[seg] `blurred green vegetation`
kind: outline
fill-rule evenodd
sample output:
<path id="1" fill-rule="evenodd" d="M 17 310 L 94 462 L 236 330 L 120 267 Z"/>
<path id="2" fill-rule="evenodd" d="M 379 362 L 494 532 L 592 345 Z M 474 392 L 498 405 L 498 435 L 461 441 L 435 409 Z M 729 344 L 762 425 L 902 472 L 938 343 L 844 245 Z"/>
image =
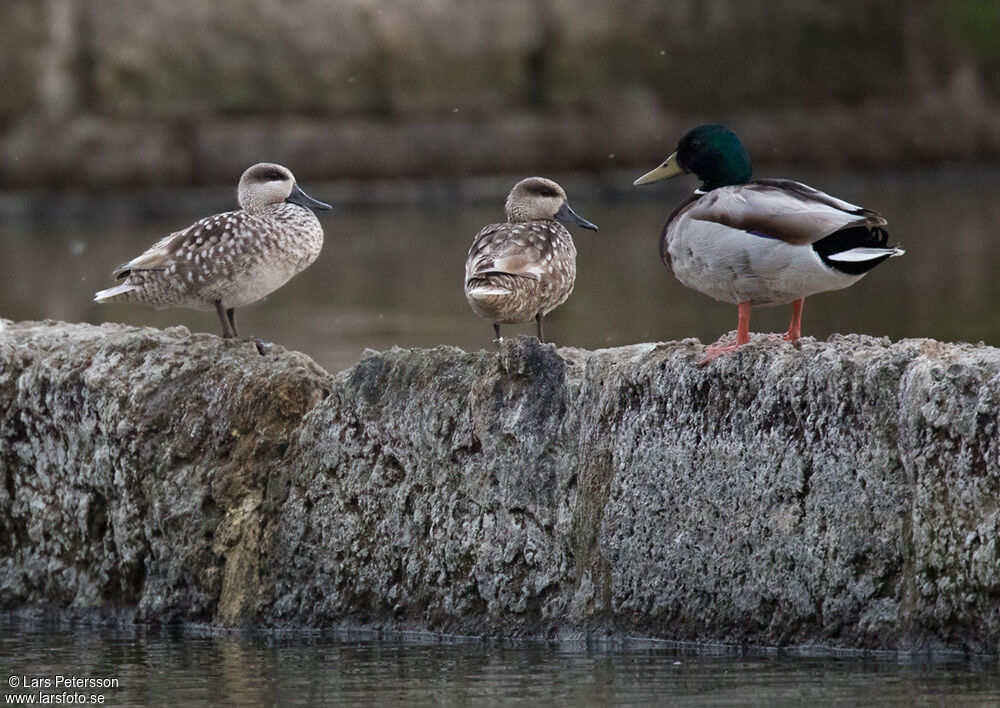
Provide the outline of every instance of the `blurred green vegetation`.
<path id="1" fill-rule="evenodd" d="M 993 72 L 994 80 L 1000 64 L 1000 3 L 993 0 L 952 0 L 948 2 L 942 2 L 935 7 L 935 25 L 941 28 L 943 39 L 938 50 L 946 66 L 955 54 Z M 994 89 L 998 88 L 994 82 Z"/>

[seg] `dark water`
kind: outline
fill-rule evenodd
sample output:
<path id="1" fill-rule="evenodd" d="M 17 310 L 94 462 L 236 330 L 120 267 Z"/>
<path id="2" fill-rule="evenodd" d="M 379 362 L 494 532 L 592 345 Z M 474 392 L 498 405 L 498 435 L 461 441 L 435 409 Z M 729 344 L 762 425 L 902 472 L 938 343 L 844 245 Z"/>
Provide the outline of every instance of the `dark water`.
<path id="1" fill-rule="evenodd" d="M 266 300 L 239 311 L 240 329 L 305 352 L 331 371 L 353 365 L 365 348 L 424 347 L 450 343 L 470 351 L 491 346 L 492 328 L 472 315 L 462 293 L 464 259 L 471 240 L 482 225 L 502 218 L 502 203 L 512 180 L 496 179 L 471 190 L 456 184 L 406 190 L 407 204 L 358 205 L 372 197 L 363 187 L 309 186 L 312 193 L 340 203 L 334 211 L 321 214 L 328 240 L 316 264 Z M 906 247 L 907 255 L 885 263 L 848 290 L 816 295 L 806 302 L 803 334 L 824 338 L 835 332 L 857 332 L 893 338 L 922 337 L 1000 344 L 1000 170 L 982 168 L 895 175 L 807 174 L 800 170 L 768 171 L 793 176 L 841 197 L 883 212 L 889 220 L 891 241 Z M 214 313 L 150 309 L 132 305 L 97 305 L 91 302 L 93 292 L 112 284 L 110 269 L 134 256 L 163 235 L 209 213 L 234 208 L 231 190 L 218 190 L 193 200 L 164 192 L 149 209 L 150 195 L 57 196 L 53 213 L 35 208 L 28 217 L 9 194 L 0 236 L 0 316 L 13 320 L 50 318 L 94 322 L 113 321 L 162 327 L 180 323 L 196 331 L 220 331 Z M 603 179 L 569 177 L 563 180 L 576 211 L 601 226 L 598 233 L 574 230 L 579 254 L 577 287 L 568 302 L 547 318 L 547 336 L 560 344 L 594 348 L 695 337 L 708 342 L 736 326 L 736 310 L 679 285 L 657 259 L 658 230 L 671 209 L 695 184 L 685 179 L 640 190 L 626 190 L 628 174 Z M 789 307 L 757 309 L 750 324 L 753 331 L 784 331 Z M 531 332 L 532 325 L 509 330 Z"/>
<path id="2" fill-rule="evenodd" d="M 118 679 L 118 688 L 78 689 L 67 692 L 104 695 L 106 705 L 248 706 L 289 705 L 569 705 L 772 706 L 795 705 L 852 706 L 994 706 L 1000 704 L 1000 671 L 995 661 L 845 657 L 641 646 L 624 647 L 523 643 L 443 642 L 428 638 L 376 639 L 353 636 L 245 636 L 167 629 L 69 629 L 0 618 L 0 695 L 9 696 L 38 693 L 37 689 L 10 688 L 8 680 L 61 675 Z"/>
<path id="3" fill-rule="evenodd" d="M 653 645 L 636 646 L 462 643 L 339 636 L 240 636 L 161 630 L 70 629 L 0 620 L 0 684 L 10 697 L 9 676 L 116 676 L 121 686 L 101 691 L 108 705 L 172 704 L 177 705 L 467 704 L 472 703 L 722 705 L 1000 705 L 1000 674 L 994 662 L 924 660 L 682 650 Z M 323 253 L 313 266 L 267 300 L 240 311 L 241 329 L 308 353 L 331 371 L 353 364 L 365 348 L 418 347 L 452 344 L 471 350 L 490 346 L 491 328 L 471 315 L 461 291 L 467 245 L 482 225 L 499 219 L 509 180 L 498 180 L 473 188 L 445 185 L 404 191 L 405 203 L 379 206 L 363 188 L 308 186 L 314 196 L 341 202 L 336 210 L 322 216 L 328 239 Z M 788 173 L 839 196 L 882 211 L 890 221 L 891 240 L 905 246 L 908 255 L 885 263 L 853 288 L 810 298 L 805 309 L 804 333 L 823 338 L 834 332 L 860 332 L 897 339 L 910 336 L 1000 344 L 1000 170 L 955 168 L 944 172 L 872 176 Z M 196 194 L 53 195 L 52 200 L 0 194 L 0 317 L 186 326 L 199 331 L 218 332 L 215 314 L 92 304 L 92 293 L 111 284 L 110 270 L 165 234 L 209 213 L 233 207 L 230 189 Z M 622 175 L 562 180 L 577 211 L 601 226 L 599 233 L 576 232 L 580 271 L 574 296 L 547 320 L 547 334 L 560 344 L 594 348 L 693 336 L 709 342 L 735 326 L 735 310 L 676 284 L 657 259 L 657 235 L 667 212 L 694 185 L 678 183 L 636 192 L 621 189 Z M 787 325 L 787 307 L 755 310 L 752 330 L 779 331 Z"/>

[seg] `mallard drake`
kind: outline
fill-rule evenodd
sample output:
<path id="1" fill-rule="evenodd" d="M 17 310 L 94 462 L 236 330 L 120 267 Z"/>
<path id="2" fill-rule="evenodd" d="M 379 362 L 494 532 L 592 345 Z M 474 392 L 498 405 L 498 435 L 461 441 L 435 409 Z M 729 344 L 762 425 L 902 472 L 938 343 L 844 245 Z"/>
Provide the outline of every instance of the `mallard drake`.
<path id="1" fill-rule="evenodd" d="M 161 308 L 177 306 L 201 310 L 215 309 L 221 322 L 224 338 L 239 336 L 235 318 L 235 308 L 254 302 L 275 291 L 316 259 L 323 245 L 323 229 L 313 210 L 333 208 L 310 197 L 299 188 L 291 171 L 277 163 L 259 163 L 244 171 L 238 186 L 238 199 L 241 209 L 204 218 L 184 229 L 165 237 L 139 256 L 115 269 L 114 276 L 123 283 L 95 294 L 95 302 L 140 302 Z"/>
<path id="2" fill-rule="evenodd" d="M 576 214 L 569 205 L 564 190 L 553 180 L 532 176 L 515 184 L 507 198 L 505 208 L 508 222 L 487 225 L 477 235 L 469 251 L 465 271 L 465 292 L 468 302 L 477 315 L 492 322 L 499 343 L 501 324 L 520 324 L 536 319 L 538 340 L 544 341 L 542 321 L 545 315 L 564 302 L 573 290 L 576 271 L 576 250 L 570 233 L 558 220 L 596 231 L 598 227 Z"/>
<path id="3" fill-rule="evenodd" d="M 692 172 L 703 184 L 674 210 L 661 230 L 660 253 L 663 263 L 682 283 L 716 299 L 739 306 L 736 342 L 708 346 L 702 365 L 749 342 L 750 308 L 791 303 L 794 311 L 784 339 L 794 343 L 801 335 L 801 321 L 804 298 L 815 293 L 844 288 L 854 283 L 885 259 L 903 254 L 904 250 L 887 245 L 886 220 L 879 213 L 843 201 L 801 183 L 782 179 L 752 179 L 752 165 L 747 151 L 735 134 L 720 124 L 695 127 L 681 138 L 676 150 L 663 164 L 634 181 L 634 186 L 643 185 Z"/>

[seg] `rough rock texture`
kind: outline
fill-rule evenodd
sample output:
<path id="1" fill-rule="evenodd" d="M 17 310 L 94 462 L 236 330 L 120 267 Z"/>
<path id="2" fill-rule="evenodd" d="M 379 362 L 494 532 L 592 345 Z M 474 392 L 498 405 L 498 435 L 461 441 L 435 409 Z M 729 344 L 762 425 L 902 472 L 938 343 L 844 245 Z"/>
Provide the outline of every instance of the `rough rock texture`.
<path id="1" fill-rule="evenodd" d="M 329 393 L 329 377 L 306 356 L 291 353 L 261 358 L 252 347 L 177 328 L 162 331 L 115 326 L 55 325 L 10 325 L 0 332 L 0 477 L 0 607 L 16 607 L 28 604 L 66 608 L 136 609 L 140 617 L 154 619 L 225 617 L 227 610 L 241 595 L 260 558 L 244 550 L 255 543 L 261 527 L 260 507 L 269 466 L 280 461 L 303 415 Z"/>
<path id="2" fill-rule="evenodd" d="M 701 345 L 692 341 L 587 352 L 542 345 L 530 337 L 507 341 L 500 352 L 467 353 L 452 348 L 374 353 L 332 378 L 303 356 L 278 349 L 261 358 L 250 346 L 185 331 L 42 323 L 5 324 L 0 341 L 0 609 L 45 608 L 150 621 L 188 620 L 271 626 L 366 626 L 514 636 L 630 635 L 684 640 L 1000 652 L 1000 443 L 1000 351 L 991 347 L 850 336 L 792 346 L 760 340 L 704 369 L 694 367 Z"/>

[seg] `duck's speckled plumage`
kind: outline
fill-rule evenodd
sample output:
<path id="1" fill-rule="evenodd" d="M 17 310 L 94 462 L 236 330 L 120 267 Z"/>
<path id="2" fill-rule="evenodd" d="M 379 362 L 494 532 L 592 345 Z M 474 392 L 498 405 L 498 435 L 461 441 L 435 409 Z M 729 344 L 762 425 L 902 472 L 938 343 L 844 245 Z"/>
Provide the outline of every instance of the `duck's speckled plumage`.
<path id="1" fill-rule="evenodd" d="M 158 307 L 185 307 L 202 310 L 217 308 L 234 309 L 263 298 L 283 285 L 315 260 L 323 246 L 323 228 L 312 210 L 303 204 L 323 208 L 328 206 L 310 199 L 298 189 L 290 172 L 281 166 L 263 163 L 248 169 L 241 180 L 240 193 L 241 209 L 204 218 L 185 229 L 165 237 L 141 255 L 116 269 L 113 274 L 124 281 L 117 286 L 97 293 L 94 299 L 100 302 L 117 301 L 144 303 Z M 254 180 L 254 175 L 270 178 Z"/>
<path id="2" fill-rule="evenodd" d="M 521 224 L 506 223 L 489 225 L 479 232 L 470 250 L 466 266 L 465 291 L 470 304 L 478 316 L 500 324 L 517 324 L 530 321 L 540 312 L 543 316 L 565 302 L 573 290 L 576 273 L 576 250 L 571 235 L 565 227 L 554 221 L 535 221 Z"/>
<path id="3" fill-rule="evenodd" d="M 541 318 L 564 302 L 572 292 L 576 275 L 576 249 L 570 232 L 554 219 L 559 218 L 591 228 L 597 228 L 574 214 L 566 202 L 565 191 L 551 180 L 536 177 L 523 180 L 513 187 L 506 204 L 508 222 L 488 225 L 478 233 L 469 251 L 465 271 L 465 294 L 475 314 L 495 324 L 518 324 Z"/>
<path id="4" fill-rule="evenodd" d="M 179 306 L 202 310 L 213 309 L 215 301 L 220 300 L 225 308 L 235 308 L 254 302 L 274 291 L 313 262 L 320 252 L 323 242 L 323 231 L 318 219 L 310 210 L 300 206 L 282 203 L 274 206 L 261 214 L 250 214 L 242 210 L 223 213 L 202 219 L 189 227 L 160 241 L 136 259 L 116 269 L 115 275 L 126 279 L 114 300 L 139 302 L 159 307 Z"/>

